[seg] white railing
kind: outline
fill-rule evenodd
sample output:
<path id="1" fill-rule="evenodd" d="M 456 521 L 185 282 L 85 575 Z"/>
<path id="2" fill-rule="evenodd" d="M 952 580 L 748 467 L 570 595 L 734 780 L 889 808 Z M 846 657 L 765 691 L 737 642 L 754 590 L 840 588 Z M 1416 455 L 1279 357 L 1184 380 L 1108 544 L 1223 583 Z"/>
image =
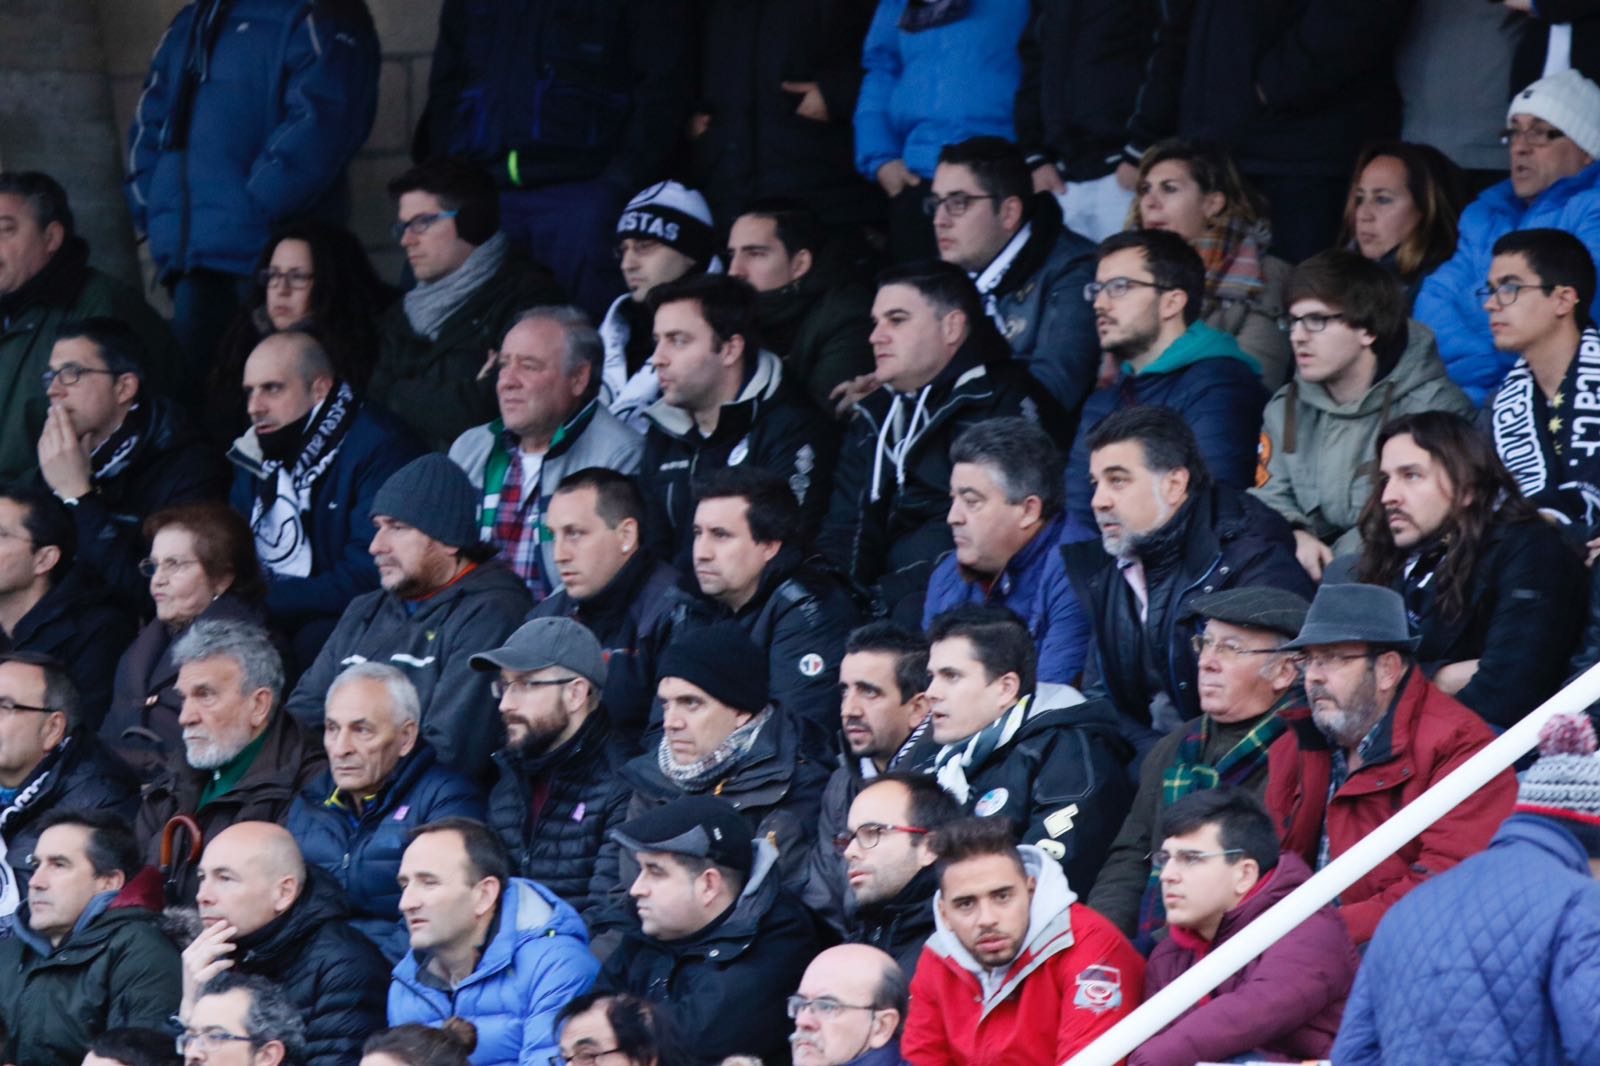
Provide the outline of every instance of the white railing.
<path id="1" fill-rule="evenodd" d="M 1062 1066 L 1113 1066 L 1307 918 L 1536 746 L 1540 730 L 1553 714 L 1581 712 L 1600 698 L 1600 665 L 1592 667 L 1331 863 L 1069 1060 Z"/>

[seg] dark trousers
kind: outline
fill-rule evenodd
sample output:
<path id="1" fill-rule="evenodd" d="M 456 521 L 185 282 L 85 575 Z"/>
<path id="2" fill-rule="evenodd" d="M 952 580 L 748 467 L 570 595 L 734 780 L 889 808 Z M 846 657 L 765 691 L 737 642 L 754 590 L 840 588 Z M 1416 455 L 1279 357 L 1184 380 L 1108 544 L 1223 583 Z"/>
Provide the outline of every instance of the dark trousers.
<path id="1" fill-rule="evenodd" d="M 930 190 L 931 182 L 924 180 L 921 184 L 908 187 L 889 200 L 889 252 L 892 263 L 903 263 L 915 260 L 939 258 L 933 227 L 933 220 L 925 213 L 924 202 Z"/>
<path id="2" fill-rule="evenodd" d="M 250 278 L 211 270 L 197 269 L 178 276 L 167 284 L 175 307 L 171 325 L 186 365 L 184 378 L 188 383 L 183 399 L 189 402 L 197 401 L 202 394 L 220 342 L 238 311 L 249 297 L 251 286 Z"/>
<path id="3" fill-rule="evenodd" d="M 606 182 L 596 180 L 506 191 L 501 193 L 501 228 L 513 245 L 551 270 L 572 303 L 583 309 L 597 325 L 614 299 L 626 289 L 615 256 L 616 224 L 630 194 L 622 194 Z"/>
<path id="4" fill-rule="evenodd" d="M 1269 199 L 1273 236 L 1270 253 L 1294 265 L 1334 245 L 1341 225 L 1348 189 L 1348 177 L 1332 177 L 1312 175 L 1257 175 L 1246 176 Z"/>

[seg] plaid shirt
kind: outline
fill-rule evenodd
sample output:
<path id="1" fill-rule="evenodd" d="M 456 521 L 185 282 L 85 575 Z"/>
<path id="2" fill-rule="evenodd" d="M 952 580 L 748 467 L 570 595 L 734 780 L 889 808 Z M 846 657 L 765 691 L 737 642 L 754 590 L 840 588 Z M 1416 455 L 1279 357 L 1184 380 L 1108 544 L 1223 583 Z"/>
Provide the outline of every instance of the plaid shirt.
<path id="1" fill-rule="evenodd" d="M 1323 828 L 1318 849 L 1316 869 L 1321 870 L 1332 861 L 1331 848 L 1327 827 L 1328 814 L 1337 791 L 1348 781 L 1351 773 L 1348 756 L 1342 748 L 1334 746 L 1332 751 L 1329 788 L 1323 814 Z M 1357 752 L 1363 765 L 1367 764 L 1377 735 L 1393 713 L 1393 706 L 1373 727 L 1358 745 Z"/>
<path id="2" fill-rule="evenodd" d="M 507 451 L 509 461 L 497 499 L 484 500 L 485 509 L 493 509 L 494 520 L 487 539 L 497 549 L 499 558 L 523 580 L 538 603 L 552 591 L 543 571 L 541 546 L 545 528 L 542 519 L 542 499 L 536 482 L 527 499 L 523 498 L 522 450 L 518 441 L 503 434 L 499 445 Z"/>

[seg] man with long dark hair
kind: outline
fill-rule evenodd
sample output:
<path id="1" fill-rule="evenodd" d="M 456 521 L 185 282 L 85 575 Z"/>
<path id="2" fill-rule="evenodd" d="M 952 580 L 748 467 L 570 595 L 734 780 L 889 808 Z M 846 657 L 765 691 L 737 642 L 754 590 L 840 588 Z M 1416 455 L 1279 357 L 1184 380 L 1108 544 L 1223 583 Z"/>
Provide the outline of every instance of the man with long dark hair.
<path id="1" fill-rule="evenodd" d="M 1527 501 L 1486 436 L 1460 415 L 1423 411 L 1392 420 L 1379 433 L 1376 445 L 1379 474 L 1359 522 L 1364 547 L 1355 569 L 1356 580 L 1390 587 L 1404 596 L 1411 633 L 1420 639 L 1416 659 L 1435 684 L 1498 728 L 1508 727 L 1558 689 L 1583 618 L 1586 585 L 1579 557 Z"/>

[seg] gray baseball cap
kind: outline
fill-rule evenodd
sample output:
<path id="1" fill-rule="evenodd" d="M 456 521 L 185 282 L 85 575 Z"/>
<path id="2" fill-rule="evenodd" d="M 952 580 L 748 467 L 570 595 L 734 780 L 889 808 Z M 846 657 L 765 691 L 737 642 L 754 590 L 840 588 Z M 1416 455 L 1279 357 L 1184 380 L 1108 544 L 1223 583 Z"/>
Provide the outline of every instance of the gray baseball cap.
<path id="1" fill-rule="evenodd" d="M 474 670 L 487 672 L 501 669 L 523 673 L 554 667 L 565 668 L 586 679 L 597 688 L 604 687 L 607 675 L 607 667 L 601 646 L 589 630 L 569 617 L 546 617 L 527 622 L 510 635 L 502 646 L 472 655 L 468 662 Z"/>

